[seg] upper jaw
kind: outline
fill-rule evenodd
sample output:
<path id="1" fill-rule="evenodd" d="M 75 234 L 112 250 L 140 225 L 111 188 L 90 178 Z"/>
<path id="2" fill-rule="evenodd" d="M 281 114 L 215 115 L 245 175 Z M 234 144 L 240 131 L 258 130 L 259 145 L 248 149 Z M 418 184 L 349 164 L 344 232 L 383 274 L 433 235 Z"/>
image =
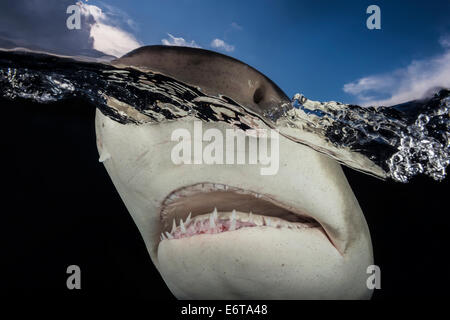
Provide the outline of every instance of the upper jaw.
<path id="1" fill-rule="evenodd" d="M 307 213 L 278 201 L 274 195 L 263 194 L 249 190 L 223 184 L 207 182 L 202 182 L 172 191 L 163 201 L 160 212 L 160 218 L 162 226 L 161 241 L 188 237 L 206 233 L 212 234 L 252 227 L 267 227 L 303 230 L 310 228 L 319 228 L 326 234 L 324 229 L 314 217 Z M 330 238 L 330 244 L 334 245 Z"/>

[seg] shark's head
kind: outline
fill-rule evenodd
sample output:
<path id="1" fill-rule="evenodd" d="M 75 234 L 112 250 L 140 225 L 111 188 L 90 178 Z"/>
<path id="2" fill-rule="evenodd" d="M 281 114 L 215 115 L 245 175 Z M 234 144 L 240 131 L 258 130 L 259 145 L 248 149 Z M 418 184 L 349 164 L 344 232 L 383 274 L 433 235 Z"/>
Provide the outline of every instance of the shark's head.
<path id="1" fill-rule="evenodd" d="M 202 138 L 197 136 L 198 123 L 193 118 L 157 123 L 137 124 L 122 124 L 111 119 L 97 109 L 96 121 L 97 143 L 100 155 L 113 182 L 140 231 L 153 261 L 172 293 L 180 299 L 370 299 L 371 291 L 366 287 L 367 267 L 373 263 L 371 240 L 364 216 L 339 164 L 333 160 L 307 147 L 280 136 L 269 135 L 267 143 L 278 148 L 272 148 L 271 153 L 278 153 L 276 174 L 261 175 L 261 166 L 249 163 L 235 164 L 189 164 L 173 161 L 173 154 L 180 142 L 172 140 L 174 132 L 190 132 L 193 150 Z M 289 101 L 285 94 L 269 79 L 244 63 L 220 54 L 200 49 L 155 46 L 138 49 L 118 60 L 114 64 L 144 68 L 170 76 L 185 83 L 199 87 L 210 95 L 225 95 L 259 113 L 275 104 Z M 202 133 L 210 132 L 214 138 L 226 137 L 232 126 L 223 122 L 202 122 Z M 248 137 L 246 147 L 237 156 L 252 157 L 251 139 L 260 148 L 263 137 Z"/>

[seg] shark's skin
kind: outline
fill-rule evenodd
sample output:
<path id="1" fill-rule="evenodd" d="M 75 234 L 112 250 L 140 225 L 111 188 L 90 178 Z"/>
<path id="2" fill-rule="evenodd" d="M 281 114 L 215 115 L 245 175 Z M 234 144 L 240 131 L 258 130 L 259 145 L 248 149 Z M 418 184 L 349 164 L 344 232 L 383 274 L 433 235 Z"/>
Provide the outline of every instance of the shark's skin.
<path id="1" fill-rule="evenodd" d="M 249 109 L 260 114 L 273 107 L 277 107 L 284 103 L 289 103 L 290 100 L 279 87 L 268 78 L 255 69 L 244 63 L 231 57 L 207 50 L 187 47 L 161 46 L 156 45 L 139 48 L 112 62 L 116 67 L 129 66 L 146 69 L 172 77 L 185 83 L 199 87 L 204 93 L 215 96 L 224 95 L 236 100 Z"/>
<path id="2" fill-rule="evenodd" d="M 171 291 L 178 299 L 369 299 L 373 292 L 366 287 L 367 267 L 373 263 L 372 247 L 368 228 L 362 212 L 339 164 L 333 160 L 307 147 L 279 136 L 279 172 L 272 176 L 260 176 L 260 167 L 255 165 L 241 165 L 174 164 L 171 160 L 171 150 L 179 142 L 171 141 L 171 134 L 176 129 L 184 128 L 192 132 L 195 119 L 185 118 L 177 121 L 142 125 L 117 123 L 97 110 L 96 117 L 97 146 L 102 160 L 114 184 L 140 231 L 152 260 Z M 236 85 L 252 82 L 262 84 L 270 95 L 270 101 L 285 101 L 285 94 L 269 80 L 254 69 L 248 74 L 240 70 L 245 64 L 208 51 L 182 48 L 158 47 L 155 51 L 140 49 L 118 61 L 122 64 L 134 65 L 160 72 L 167 71 L 171 77 L 202 87 L 203 81 L 194 82 L 202 75 L 209 80 L 209 94 L 222 93 L 243 104 L 253 101 L 254 91 Z M 289 209 L 291 217 L 298 215 L 312 217 L 321 227 L 295 229 L 273 227 L 269 225 L 248 227 L 214 234 L 201 234 L 179 239 L 160 239 L 161 232 L 169 231 L 174 216 L 178 227 L 180 217 L 184 222 L 191 210 L 192 217 L 213 211 L 216 206 L 220 215 L 229 217 L 234 208 L 242 221 L 246 219 L 248 211 L 265 216 L 280 216 L 284 209 Z M 203 122 L 204 129 L 217 128 L 224 134 L 232 126 L 222 122 Z M 191 62 L 192 55 L 185 52 L 191 52 L 196 58 L 196 65 L 184 64 L 192 70 L 181 69 L 179 78 L 174 60 L 182 65 L 184 57 Z M 154 69 L 152 57 L 165 57 L 157 61 Z M 246 198 L 238 198 L 247 192 L 253 193 Z M 197 71 L 197 76 L 187 77 Z M 219 72 L 226 66 L 228 71 Z M 212 68 L 216 74 L 208 73 Z M 270 201 L 277 206 L 267 205 Z"/>

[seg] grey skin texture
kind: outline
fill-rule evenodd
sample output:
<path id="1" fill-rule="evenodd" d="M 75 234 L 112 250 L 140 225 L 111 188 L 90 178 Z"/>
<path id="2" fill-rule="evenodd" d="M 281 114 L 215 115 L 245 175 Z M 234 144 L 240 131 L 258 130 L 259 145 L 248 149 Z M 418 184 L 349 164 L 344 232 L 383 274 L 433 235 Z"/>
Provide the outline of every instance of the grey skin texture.
<path id="1" fill-rule="evenodd" d="M 285 94 L 275 83 L 255 69 L 240 61 L 225 55 L 206 50 L 187 47 L 165 46 L 147 46 L 139 48 L 112 62 L 115 66 L 132 66 L 149 70 L 169 76 L 188 84 L 199 87 L 204 93 L 215 96 L 224 95 L 231 98 L 251 110 L 260 114 L 284 103 L 289 103 L 290 99 Z"/>
<path id="2" fill-rule="evenodd" d="M 116 188 L 139 229 L 153 262 L 172 293 L 179 299 L 369 299 L 372 293 L 367 287 L 367 267 L 373 263 L 372 247 L 368 227 L 358 203 L 338 163 L 306 146 L 294 142 L 282 136 L 279 137 L 279 172 L 271 176 L 261 176 L 260 165 L 240 164 L 225 165 L 213 164 L 173 164 L 170 152 L 179 141 L 171 141 L 171 133 L 181 128 L 193 131 L 195 119 L 187 117 L 176 121 L 139 124 L 122 124 L 111 119 L 97 110 L 96 117 L 97 145 L 101 159 Z M 116 65 L 133 66 L 167 74 L 177 79 L 199 87 L 211 94 L 225 94 L 241 104 L 249 103 L 254 108 L 260 108 L 254 101 L 255 89 L 263 87 L 266 95 L 261 101 L 283 101 L 287 98 L 276 85 L 255 70 L 236 60 L 213 52 L 189 48 L 159 47 L 149 47 L 139 49 L 116 61 Z M 220 219 L 230 219 L 232 209 L 236 209 L 239 221 L 248 221 L 250 210 L 259 222 L 268 217 L 283 224 L 294 217 L 313 219 L 317 227 L 305 228 L 273 227 L 272 223 L 213 234 L 201 234 L 179 239 L 161 239 L 161 232 L 170 231 L 174 217 L 179 229 L 180 219 L 186 222 L 188 214 L 192 212 L 191 220 L 207 218 L 216 206 Z M 214 128 L 224 133 L 233 126 L 222 122 L 203 122 L 204 130 Z"/>

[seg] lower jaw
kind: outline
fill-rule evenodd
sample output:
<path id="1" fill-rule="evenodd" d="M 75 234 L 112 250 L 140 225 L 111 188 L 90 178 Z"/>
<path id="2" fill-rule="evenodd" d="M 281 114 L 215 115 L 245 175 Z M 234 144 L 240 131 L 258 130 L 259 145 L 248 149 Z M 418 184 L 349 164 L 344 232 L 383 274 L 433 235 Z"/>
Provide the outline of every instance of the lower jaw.
<path id="1" fill-rule="evenodd" d="M 180 299 L 314 299 L 361 298 L 365 293 L 365 288 L 352 289 L 352 282 L 356 272 L 345 266 L 343 258 L 331 244 L 320 228 L 307 228 L 299 230 L 276 228 L 268 226 L 259 226 L 213 234 L 200 234 L 190 237 L 161 241 L 158 248 L 158 263 L 161 274 L 175 296 Z"/>
<path id="2" fill-rule="evenodd" d="M 361 268 L 357 255 L 342 256 L 330 240 L 321 225 L 313 219 L 281 204 L 267 196 L 228 186 L 222 190 L 211 184 L 202 183 L 173 192 L 164 202 L 161 211 L 162 225 L 166 234 L 159 243 L 156 252 L 156 263 L 161 274 L 171 291 L 178 299 L 358 299 L 370 297 L 366 285 L 366 266 Z M 203 214 L 213 210 L 216 205 L 219 211 L 213 225 L 209 227 L 209 214 Z M 237 209 L 235 214 L 239 222 L 231 226 L 233 207 Z M 252 224 L 249 224 L 249 210 L 255 209 Z M 193 214 L 191 220 L 186 224 L 186 218 L 191 210 Z M 193 228 L 193 221 L 203 222 Z M 171 228 L 175 219 L 175 229 Z M 182 229 L 180 219 L 184 220 Z"/>

